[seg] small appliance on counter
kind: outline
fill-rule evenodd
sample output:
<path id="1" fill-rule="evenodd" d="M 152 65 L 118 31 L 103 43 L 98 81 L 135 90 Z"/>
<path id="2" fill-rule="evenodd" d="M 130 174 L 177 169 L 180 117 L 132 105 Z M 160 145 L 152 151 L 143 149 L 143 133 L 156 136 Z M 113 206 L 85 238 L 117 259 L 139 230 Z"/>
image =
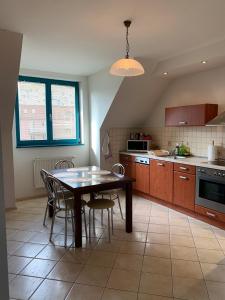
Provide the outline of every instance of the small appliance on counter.
<path id="1" fill-rule="evenodd" d="M 218 153 L 217 148 L 214 144 L 214 141 L 212 141 L 212 143 L 208 145 L 208 161 L 215 161 L 217 159 L 217 155 Z"/>
<path id="2" fill-rule="evenodd" d="M 151 140 L 128 140 L 127 143 L 127 151 L 130 152 L 138 152 L 147 153 L 150 148 L 151 144 Z"/>
<path id="3" fill-rule="evenodd" d="M 169 151 L 161 149 L 162 150 L 151 150 L 147 152 L 149 153 L 147 154 L 161 157 L 165 156 L 169 156 L 170 155 Z"/>

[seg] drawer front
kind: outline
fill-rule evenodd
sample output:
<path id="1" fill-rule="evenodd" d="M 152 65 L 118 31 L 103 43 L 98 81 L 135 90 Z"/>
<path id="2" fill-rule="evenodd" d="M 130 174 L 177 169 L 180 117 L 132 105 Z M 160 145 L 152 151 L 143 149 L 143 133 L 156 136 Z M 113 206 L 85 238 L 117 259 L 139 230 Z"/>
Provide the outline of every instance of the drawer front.
<path id="1" fill-rule="evenodd" d="M 224 222 L 225 222 L 225 214 L 224 214 L 220 212 L 215 211 L 211 209 L 206 208 L 198 205 L 195 205 L 195 212 L 199 213 L 213 220 Z"/>
<path id="2" fill-rule="evenodd" d="M 160 169 L 162 167 L 165 169 L 171 169 L 171 168 L 173 164 L 174 163 L 162 160 L 158 160 L 152 159 L 154 160 L 151 160 L 150 164 L 154 166 L 155 167 Z"/>
<path id="3" fill-rule="evenodd" d="M 175 163 L 174 166 L 174 170 L 178 172 L 180 172 L 187 173 L 195 175 L 196 173 L 196 167 L 191 165 L 183 164 L 179 163 Z"/>

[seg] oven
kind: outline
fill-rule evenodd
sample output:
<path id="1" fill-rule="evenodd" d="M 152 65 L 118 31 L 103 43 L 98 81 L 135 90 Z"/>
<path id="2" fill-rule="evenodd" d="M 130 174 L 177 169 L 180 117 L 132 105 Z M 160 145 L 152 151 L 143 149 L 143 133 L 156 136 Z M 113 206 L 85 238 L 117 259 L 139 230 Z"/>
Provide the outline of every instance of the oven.
<path id="1" fill-rule="evenodd" d="M 216 169 L 206 168 L 202 168 L 198 167 L 197 169 L 196 184 L 196 198 L 195 203 L 198 205 L 220 212 L 225 213 L 225 171 L 218 170 Z"/>

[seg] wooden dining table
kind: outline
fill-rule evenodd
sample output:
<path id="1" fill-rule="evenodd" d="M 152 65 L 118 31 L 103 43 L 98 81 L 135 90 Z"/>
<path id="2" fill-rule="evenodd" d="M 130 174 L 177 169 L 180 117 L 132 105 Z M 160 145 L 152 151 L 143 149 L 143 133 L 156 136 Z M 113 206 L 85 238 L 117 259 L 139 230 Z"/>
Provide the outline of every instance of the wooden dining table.
<path id="1" fill-rule="evenodd" d="M 125 217 L 125 229 L 127 233 L 132 233 L 132 185 L 133 179 L 129 177 L 120 175 L 106 170 L 102 170 L 98 167 L 94 166 L 89 166 L 87 167 L 83 167 L 64 169 L 57 169 L 50 171 L 51 175 L 57 178 L 64 187 L 73 193 L 74 197 L 74 209 L 75 239 L 75 247 L 77 248 L 82 247 L 82 228 L 81 205 L 81 199 L 83 194 L 90 194 L 90 198 L 93 199 L 94 198 L 94 194 L 105 190 L 117 189 L 120 188 L 125 190 L 125 210 L 126 208 Z"/>

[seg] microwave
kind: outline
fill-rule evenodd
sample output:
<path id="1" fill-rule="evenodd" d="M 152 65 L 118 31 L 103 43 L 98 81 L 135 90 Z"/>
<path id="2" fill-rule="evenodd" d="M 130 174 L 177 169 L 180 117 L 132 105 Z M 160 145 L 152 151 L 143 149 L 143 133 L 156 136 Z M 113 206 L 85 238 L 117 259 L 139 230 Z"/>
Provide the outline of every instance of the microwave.
<path id="1" fill-rule="evenodd" d="M 148 152 L 150 148 L 150 145 L 151 141 L 149 140 L 127 140 L 127 151 L 130 152 Z"/>

